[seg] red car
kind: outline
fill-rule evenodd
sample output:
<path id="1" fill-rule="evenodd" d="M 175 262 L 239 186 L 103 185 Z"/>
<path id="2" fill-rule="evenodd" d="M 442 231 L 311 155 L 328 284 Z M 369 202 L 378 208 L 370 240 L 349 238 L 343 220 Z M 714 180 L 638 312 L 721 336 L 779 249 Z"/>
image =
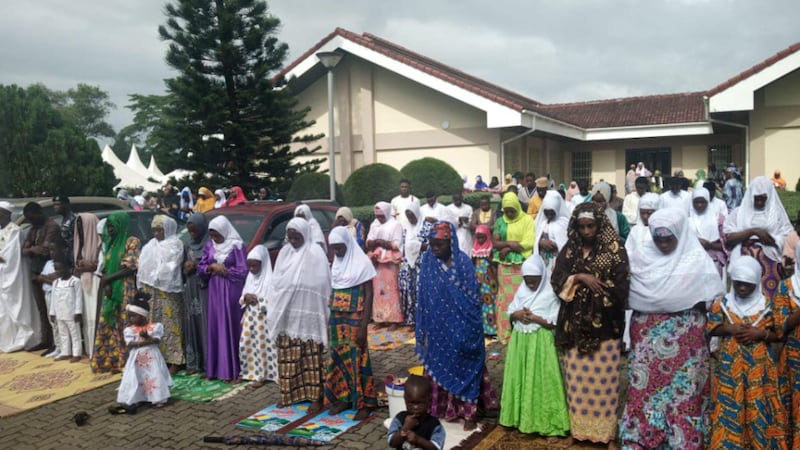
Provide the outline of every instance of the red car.
<path id="1" fill-rule="evenodd" d="M 278 253 L 285 241 L 286 227 L 288 223 L 294 216 L 294 209 L 302 203 L 266 201 L 256 201 L 206 212 L 206 216 L 210 220 L 219 215 L 225 215 L 247 244 L 247 252 L 259 244 L 264 244 L 269 251 L 274 264 Z M 335 215 L 339 205 L 334 202 L 321 200 L 301 202 L 309 206 L 314 217 L 319 223 L 326 238 L 335 220 Z"/>

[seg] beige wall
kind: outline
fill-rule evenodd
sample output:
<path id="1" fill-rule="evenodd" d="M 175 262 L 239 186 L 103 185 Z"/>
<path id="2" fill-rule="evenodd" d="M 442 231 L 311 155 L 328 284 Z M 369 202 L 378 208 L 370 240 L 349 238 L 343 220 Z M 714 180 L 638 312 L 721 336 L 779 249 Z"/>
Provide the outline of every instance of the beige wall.
<path id="1" fill-rule="evenodd" d="M 439 148 L 425 148 L 406 150 L 378 150 L 378 162 L 387 164 L 397 168 L 400 168 L 410 161 L 421 158 L 433 156 L 452 165 L 460 175 L 467 175 L 470 183 L 474 183 L 474 176 L 479 174 L 486 178 L 488 173 L 487 168 L 491 166 L 495 155 L 486 145 Z M 451 194 L 449 193 L 436 193 L 440 194 Z M 486 181 L 490 181 L 490 176 Z"/>
<path id="2" fill-rule="evenodd" d="M 781 169 L 783 178 L 787 181 L 787 189 L 794 190 L 800 174 L 800 71 L 796 71 L 755 92 L 754 109 L 750 114 L 751 157 L 750 178 L 762 175 L 771 176 L 775 168 Z"/>

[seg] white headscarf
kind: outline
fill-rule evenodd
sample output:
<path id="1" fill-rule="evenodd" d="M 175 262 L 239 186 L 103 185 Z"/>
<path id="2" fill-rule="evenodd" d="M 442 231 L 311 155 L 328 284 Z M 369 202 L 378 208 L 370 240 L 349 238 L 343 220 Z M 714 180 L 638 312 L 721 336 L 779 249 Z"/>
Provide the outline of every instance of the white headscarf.
<path id="1" fill-rule="evenodd" d="M 592 198 L 593 196 L 598 193 L 602 194 L 606 202 L 605 214 L 606 214 L 609 220 L 615 231 L 615 232 L 619 233 L 619 228 L 617 216 L 616 211 L 610 207 L 609 203 L 611 199 L 611 186 L 607 182 L 601 181 L 594 184 L 592 188 L 591 194 Z"/>
<path id="2" fill-rule="evenodd" d="M 687 225 L 687 218 L 679 208 L 666 208 L 654 212 L 649 219 L 649 230 L 653 236 L 662 233 L 669 233 L 678 239 L 677 247 L 668 255 L 663 254 L 656 246 L 653 240 L 646 241 L 637 252 L 629 255 L 631 275 L 629 301 L 630 308 L 636 311 L 648 313 L 672 313 L 686 310 L 701 302 L 710 302 L 724 293 L 725 289 L 714 262 L 700 244 L 693 229 Z"/>
<path id="3" fill-rule="evenodd" d="M 376 272 L 372 262 L 358 245 L 353 236 L 346 227 L 339 226 L 332 229 L 329 235 L 329 240 L 331 244 L 345 244 L 347 251 L 343 257 L 335 256 L 331 268 L 331 281 L 333 289 L 344 289 L 358 286 L 376 276 Z"/>
<path id="4" fill-rule="evenodd" d="M 647 192 L 639 200 L 637 211 L 637 222 L 631 229 L 625 243 L 626 250 L 629 256 L 636 252 L 648 241 L 653 241 L 648 226 L 644 225 L 643 221 L 641 217 L 640 210 L 658 210 L 660 206 L 661 200 L 658 194 Z"/>
<path id="5" fill-rule="evenodd" d="M 521 270 L 523 276 L 541 276 L 542 278 L 537 290 L 533 292 L 523 281 L 518 288 L 512 301 L 508 308 L 508 314 L 510 315 L 525 308 L 529 309 L 532 313 L 542 318 L 551 324 L 555 324 L 559 311 L 560 301 L 554 292 L 550 282 L 550 275 L 542 258 L 538 255 L 532 255 L 523 262 Z M 523 333 L 531 333 L 542 327 L 536 323 L 525 324 L 515 321 L 514 329 Z"/>
<path id="6" fill-rule="evenodd" d="M 403 222 L 404 224 L 405 238 L 403 252 L 404 250 L 404 257 L 411 268 L 415 267 L 421 251 L 422 242 L 418 236 L 422 228 L 423 222 L 421 215 L 419 202 L 415 200 L 409 203 L 406 207 L 405 211 L 411 211 L 417 219 L 417 223 L 413 225 L 407 220 Z"/>
<path id="7" fill-rule="evenodd" d="M 708 206 L 703 214 L 698 214 L 693 205 L 690 211 L 689 222 L 700 238 L 710 242 L 714 242 L 720 240 L 719 227 L 719 219 L 712 205 L 708 189 L 701 187 L 696 189 L 692 193 L 692 200 L 699 198 L 703 198 L 708 202 Z"/>
<path id="8" fill-rule="evenodd" d="M 294 215 L 296 217 L 301 217 L 308 221 L 310 226 L 310 237 L 311 241 L 320 244 L 323 249 L 327 249 L 324 234 L 319 223 L 314 217 L 309 206 L 306 204 L 300 204 L 295 208 Z"/>
<path id="9" fill-rule="evenodd" d="M 137 274 L 137 286 L 146 285 L 170 293 L 183 292 L 183 283 L 181 270 L 184 257 L 184 245 L 176 235 L 177 225 L 175 220 L 165 215 L 156 215 L 151 224 L 152 228 L 162 227 L 164 231 L 164 240 L 158 241 L 155 237 L 148 241 L 141 250 Z"/>
<path id="10" fill-rule="evenodd" d="M 214 217 L 209 223 L 208 228 L 209 231 L 213 230 L 219 233 L 224 239 L 223 243 L 218 244 L 212 240 L 213 247 L 215 251 L 214 257 L 217 263 L 223 264 L 225 260 L 234 249 L 243 247 L 244 245 L 242 238 L 226 217 L 222 215 Z"/>
<path id="11" fill-rule="evenodd" d="M 567 232 L 571 213 L 565 201 L 557 191 L 548 191 L 543 199 L 535 221 L 535 237 L 533 250 L 533 254 L 539 255 L 539 242 L 542 235 L 546 232 L 550 240 L 555 241 L 559 251 L 564 246 L 567 241 Z M 557 216 L 550 223 L 544 213 L 545 210 L 554 210 Z"/>
<path id="12" fill-rule="evenodd" d="M 778 262 L 782 261 L 782 252 L 786 236 L 794 229 L 772 183 L 769 178 L 761 176 L 753 179 L 745 193 L 741 205 L 730 214 L 724 225 L 724 232 L 729 233 L 741 231 L 754 227 L 766 230 L 775 241 L 776 246 L 762 246 L 765 255 L 773 261 Z M 766 204 L 763 210 L 756 210 L 754 206 L 754 196 L 767 194 Z M 731 253 L 731 262 L 741 256 L 741 248 L 739 244 Z"/>
<path id="13" fill-rule="evenodd" d="M 215 196 L 219 196 L 219 200 L 215 199 L 215 203 L 214 207 L 216 208 L 220 208 L 224 206 L 227 200 L 223 189 L 216 189 L 218 190 L 214 191 Z"/>
<path id="14" fill-rule="evenodd" d="M 764 313 L 767 308 L 767 302 L 762 292 L 761 278 L 762 276 L 762 269 L 760 264 L 754 257 L 744 255 L 730 263 L 729 270 L 730 279 L 732 281 L 730 290 L 727 295 L 727 306 L 722 310 L 727 314 L 729 311 L 741 319 Z M 745 298 L 739 298 L 732 283 L 736 281 L 753 284 L 756 286 L 751 295 Z"/>
<path id="15" fill-rule="evenodd" d="M 382 239 L 380 240 L 393 241 L 398 247 L 401 245 L 402 235 L 402 227 L 391 214 L 391 205 L 386 202 L 378 202 L 375 206 L 375 210 L 380 212 L 385 218 L 386 220 L 382 225 L 377 218 L 372 222 L 368 235 L 367 240 Z"/>
<path id="16" fill-rule="evenodd" d="M 251 294 L 257 297 L 260 302 L 267 297 L 267 293 L 271 283 L 273 270 L 268 250 L 262 245 L 257 245 L 247 255 L 247 260 L 256 260 L 261 262 L 261 269 L 259 273 L 255 274 L 248 272 L 242 292 L 242 297 L 246 294 Z"/>
<path id="17" fill-rule="evenodd" d="M 271 286 L 268 291 L 269 306 L 267 314 L 267 321 L 270 338 L 274 341 L 279 335 L 284 334 L 293 339 L 311 340 L 322 344 L 327 347 L 328 339 L 328 325 L 329 311 L 328 302 L 331 291 L 331 274 L 326 254 L 320 247 L 310 240 L 310 223 L 303 218 L 292 218 L 285 229 L 295 231 L 301 234 L 304 240 L 303 244 L 296 250 L 289 242 L 283 246 L 277 258 L 273 273 Z"/>

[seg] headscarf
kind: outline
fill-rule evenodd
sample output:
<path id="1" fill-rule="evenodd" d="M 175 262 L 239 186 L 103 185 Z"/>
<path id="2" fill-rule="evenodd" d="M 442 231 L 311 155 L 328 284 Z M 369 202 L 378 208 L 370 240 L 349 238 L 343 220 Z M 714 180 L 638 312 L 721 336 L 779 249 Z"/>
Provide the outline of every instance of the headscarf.
<path id="1" fill-rule="evenodd" d="M 227 200 L 223 189 L 216 189 L 218 190 L 214 191 L 215 196 L 219 197 L 218 201 L 214 196 L 215 200 L 215 204 L 214 207 L 217 208 L 221 208 L 227 206 L 226 204 Z"/>
<path id="2" fill-rule="evenodd" d="M 335 217 L 344 217 L 347 222 L 349 227 L 355 226 L 356 222 L 351 209 L 347 207 L 340 207 L 337 211 Z"/>
<path id="3" fill-rule="evenodd" d="M 329 311 L 328 302 L 331 292 L 331 275 L 327 257 L 324 251 L 310 239 L 310 226 L 308 221 L 295 217 L 288 222 L 286 229 L 295 231 L 301 234 L 304 240 L 303 244 L 296 250 L 289 242 L 283 246 L 277 258 L 272 278 L 272 282 L 267 295 L 269 306 L 267 314 L 267 324 L 271 339 L 275 341 L 279 335 L 284 334 L 293 339 L 309 340 L 323 344 L 327 349 Z"/>
<path id="4" fill-rule="evenodd" d="M 313 215 L 310 208 L 307 204 L 300 204 L 294 209 L 294 217 L 301 217 L 309 222 L 311 241 L 320 244 L 323 249 L 327 249 L 325 238 L 320 225 Z"/>
<path id="5" fill-rule="evenodd" d="M 406 261 L 411 268 L 415 268 L 420 254 L 422 243 L 419 234 L 424 223 L 421 216 L 419 201 L 415 200 L 407 204 L 405 211 L 410 211 L 417 219 L 417 223 L 413 225 L 408 221 L 404 221 L 404 226 L 405 236 L 403 244 L 403 250 Z"/>
<path id="6" fill-rule="evenodd" d="M 227 207 L 235 206 L 236 205 L 246 203 L 247 199 L 241 187 L 237 186 L 233 186 L 231 189 L 231 198 L 228 199 L 225 205 Z"/>
<path id="7" fill-rule="evenodd" d="M 94 265 L 98 265 L 98 254 L 101 240 L 100 235 L 97 231 L 98 219 L 96 215 L 89 213 L 78 213 L 74 230 L 73 249 L 74 261 L 75 265 L 82 261 Z M 92 272 L 84 272 L 80 275 L 83 286 L 91 286 L 93 276 Z"/>
<path id="8" fill-rule="evenodd" d="M 648 227 L 652 235 L 670 234 L 678 239 L 677 247 L 668 255 L 663 254 L 652 239 L 645 241 L 638 251 L 629 255 L 631 275 L 629 301 L 630 308 L 636 311 L 647 313 L 672 313 L 688 310 L 698 303 L 706 301 L 709 305 L 717 297 L 724 293 L 725 287 L 720 278 L 716 265 L 701 245 L 693 229 L 688 223 L 688 219 L 676 208 L 666 208 L 654 212 L 650 218 Z"/>
<path id="9" fill-rule="evenodd" d="M 394 242 L 399 249 L 402 239 L 402 227 L 398 221 L 391 215 L 391 204 L 382 201 L 375 204 L 374 211 L 376 216 L 382 214 L 385 218 L 385 222 L 381 223 L 376 217 L 370 226 L 367 240 L 379 239 Z M 418 217 L 418 224 L 421 220 L 420 215 Z M 411 206 L 409 204 L 407 208 Z"/>
<path id="10" fill-rule="evenodd" d="M 564 200 L 558 192 L 552 190 L 547 192 L 543 200 L 535 221 L 535 237 L 533 250 L 533 254 L 538 255 L 539 251 L 538 244 L 542 236 L 546 232 L 550 240 L 555 241 L 559 250 L 564 246 L 567 240 L 567 229 L 569 224 L 570 214 L 569 209 Z M 555 211 L 556 216 L 551 223 L 544 214 L 545 210 L 551 210 Z"/>
<path id="11" fill-rule="evenodd" d="M 551 280 L 552 287 L 562 300 L 556 332 L 556 345 L 562 350 L 576 348 L 582 354 L 590 354 L 596 351 L 604 340 L 621 338 L 624 330 L 624 309 L 627 302 L 629 287 L 629 264 L 627 254 L 621 243 L 619 235 L 615 232 L 602 208 L 597 203 L 589 202 L 577 205 L 573 211 L 568 231 L 568 241 L 557 257 Z M 578 219 L 590 216 L 597 224 L 597 233 L 593 248 L 587 258 L 583 258 L 583 242 L 577 228 Z M 607 291 L 608 295 L 596 294 L 580 283 L 574 283 L 572 276 L 581 273 L 590 273 L 608 285 Z"/>
<path id="12" fill-rule="evenodd" d="M 242 293 L 242 298 L 246 294 L 250 294 L 254 295 L 258 298 L 260 303 L 267 298 L 268 290 L 271 284 L 273 273 L 271 261 L 269 253 L 264 245 L 257 245 L 247 254 L 247 260 L 256 260 L 261 262 L 261 266 L 260 271 L 255 275 L 248 270 L 247 275 Z"/>
<path id="13" fill-rule="evenodd" d="M 182 292 L 183 288 L 181 269 L 183 260 L 184 248 L 182 241 L 176 236 L 177 224 L 175 220 L 165 215 L 156 215 L 151 224 L 152 228 L 162 227 L 164 231 L 164 239 L 160 242 L 154 237 L 144 245 L 141 252 L 137 274 L 137 286 L 146 285 L 170 293 Z"/>
<path id="14" fill-rule="evenodd" d="M 724 226 L 724 232 L 728 233 L 740 231 L 754 227 L 766 230 L 775 241 L 775 246 L 762 245 L 765 255 L 771 260 L 777 262 L 781 261 L 785 238 L 794 229 L 776 191 L 770 179 L 764 176 L 760 176 L 753 179 L 746 191 L 741 204 L 729 217 Z M 754 196 L 767 194 L 766 204 L 763 210 L 756 210 L 754 206 Z M 731 261 L 741 256 L 741 243 L 731 253 Z"/>
<path id="15" fill-rule="evenodd" d="M 554 326 L 558 316 L 560 301 L 554 292 L 550 283 L 550 274 L 546 267 L 543 259 L 538 255 L 532 255 L 522 264 L 522 276 L 542 276 L 541 281 L 536 291 L 531 290 L 524 281 L 520 284 L 508 309 L 508 316 L 525 308 Z M 514 330 L 524 333 L 530 333 L 538 330 L 542 326 L 536 323 L 525 323 L 514 321 Z"/>
<path id="16" fill-rule="evenodd" d="M 761 276 L 762 278 L 762 269 L 760 264 L 754 257 L 744 255 L 738 258 L 729 265 L 729 273 L 732 284 L 726 297 L 727 301 L 723 310 L 727 315 L 728 310 L 741 319 L 750 317 L 764 313 L 767 309 L 767 301 L 762 291 Z M 754 291 L 747 298 L 740 298 L 736 292 L 733 283 L 737 281 L 756 285 Z"/>
<path id="17" fill-rule="evenodd" d="M 712 204 L 708 190 L 703 187 L 695 189 L 692 193 L 692 200 L 699 198 L 703 198 L 708 202 L 708 206 L 703 214 L 698 214 L 693 205 L 690 211 L 689 222 L 699 238 L 703 239 L 710 242 L 714 242 L 720 240 L 719 227 L 719 219 Z"/>
<path id="18" fill-rule="evenodd" d="M 616 212 L 613 208 L 610 207 L 611 195 L 611 187 L 606 181 L 601 181 L 594 184 L 592 188 L 591 195 L 593 198 L 595 194 L 600 193 L 604 197 L 606 204 L 605 213 L 608 218 L 610 223 L 616 232 L 619 232 L 619 227 Z"/>
<path id="19" fill-rule="evenodd" d="M 188 186 L 182 188 L 180 195 L 180 209 L 186 208 L 191 209 L 194 207 L 194 199 L 191 190 Z"/>
<path id="20" fill-rule="evenodd" d="M 427 234 L 429 239 L 450 236 L 451 264 L 446 264 L 435 256 L 430 248 L 423 255 L 419 273 L 418 304 L 416 331 L 416 352 L 426 369 L 436 383 L 463 401 L 474 403 L 478 400 L 485 359 L 485 351 L 479 286 L 471 259 L 464 253 L 460 251 L 455 227 L 447 222 L 436 222 Z"/>
<path id="21" fill-rule="evenodd" d="M 476 237 L 473 242 L 472 253 L 472 257 L 481 258 L 487 257 L 491 255 L 493 247 L 491 231 L 487 225 L 481 224 L 476 227 L 475 233 Z M 478 234 L 486 235 L 486 239 L 483 244 L 480 244 L 477 239 Z"/>
<path id="22" fill-rule="evenodd" d="M 114 274 L 123 268 L 123 259 L 125 256 L 126 245 L 128 237 L 130 217 L 127 213 L 120 211 L 111 214 L 107 217 L 103 232 L 102 239 L 106 249 L 104 256 L 104 263 L 105 273 L 109 275 Z M 122 305 L 124 297 L 124 278 L 120 278 L 111 282 L 111 297 L 104 297 L 102 304 L 102 314 L 107 323 L 111 325 L 116 323 L 116 316 Z M 113 226 L 115 234 L 111 235 L 108 230 L 109 224 Z"/>
<path id="23" fill-rule="evenodd" d="M 208 231 L 212 230 L 217 232 L 224 238 L 223 242 L 218 244 L 212 240 L 213 247 L 215 251 L 214 258 L 217 263 L 223 264 L 228 256 L 234 249 L 244 247 L 244 243 L 240 235 L 227 218 L 223 214 L 213 218 L 208 225 Z"/>
<path id="24" fill-rule="evenodd" d="M 342 257 L 335 256 L 331 268 L 331 281 L 333 289 L 343 289 L 355 287 L 374 278 L 376 273 L 372 262 L 358 245 L 355 239 L 346 227 L 338 226 L 331 230 L 329 237 L 330 244 L 344 244 L 347 249 L 345 255 Z"/>
<path id="25" fill-rule="evenodd" d="M 208 188 L 204 187 L 200 187 L 198 191 L 199 193 L 203 194 L 203 198 L 198 197 L 194 207 L 195 212 L 204 213 L 214 209 L 216 201 L 215 202 L 214 193 Z"/>
<path id="26" fill-rule="evenodd" d="M 506 228 L 506 233 L 505 240 L 510 241 L 518 241 L 524 250 L 521 253 L 509 252 L 506 262 L 509 261 L 508 257 L 515 253 L 519 256 L 519 261 L 510 261 L 512 262 L 520 264 L 528 257 L 532 254 L 534 245 L 535 231 L 535 226 L 533 218 L 528 214 L 523 212 L 517 195 L 512 192 L 509 192 L 503 195 L 502 202 L 503 214 L 502 218 Z M 509 207 L 514 209 L 516 212 L 514 219 L 510 219 L 504 210 Z M 496 231 L 499 224 L 495 223 L 495 231 Z"/>
<path id="27" fill-rule="evenodd" d="M 661 200 L 660 196 L 655 193 L 647 192 L 639 200 L 637 211 L 637 222 L 631 229 L 625 243 L 626 250 L 629 256 L 643 246 L 645 242 L 653 240 L 648 226 L 644 225 L 641 217 L 640 210 L 658 210 L 660 206 Z"/>
<path id="28" fill-rule="evenodd" d="M 191 252 L 190 256 L 195 262 L 199 262 L 202 257 L 205 245 L 209 241 L 208 232 L 208 222 L 207 217 L 203 214 L 192 214 L 187 221 L 187 225 L 191 224 L 196 228 L 199 233 L 200 237 L 198 240 L 190 239 L 189 246 Z"/>

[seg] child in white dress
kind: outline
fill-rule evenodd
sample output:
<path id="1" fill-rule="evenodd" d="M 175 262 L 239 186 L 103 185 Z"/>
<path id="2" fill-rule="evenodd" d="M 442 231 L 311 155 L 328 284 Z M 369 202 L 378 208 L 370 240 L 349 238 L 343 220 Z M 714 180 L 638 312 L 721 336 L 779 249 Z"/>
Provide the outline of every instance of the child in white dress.
<path id="1" fill-rule="evenodd" d="M 164 331 L 162 323 L 148 321 L 150 295 L 139 292 L 134 300 L 126 306 L 128 326 L 124 329 L 124 337 L 129 353 L 117 397 L 119 405 L 110 407 L 108 411 L 114 414 L 135 414 L 139 403 L 147 402 L 156 407 L 161 407 L 165 405 L 170 396 L 170 389 L 173 383 L 164 358 L 158 346 L 163 335 Z"/>
<path id="2" fill-rule="evenodd" d="M 80 279 L 73 275 L 70 267 L 66 260 L 59 258 L 54 261 L 54 269 L 59 277 L 52 281 L 49 306 L 50 321 L 56 325 L 58 330 L 56 335 L 60 342 L 57 347 L 61 353 L 54 359 L 57 361 L 69 359 L 73 363 L 80 362 L 82 354 L 81 326 L 83 303 L 83 291 Z"/>

